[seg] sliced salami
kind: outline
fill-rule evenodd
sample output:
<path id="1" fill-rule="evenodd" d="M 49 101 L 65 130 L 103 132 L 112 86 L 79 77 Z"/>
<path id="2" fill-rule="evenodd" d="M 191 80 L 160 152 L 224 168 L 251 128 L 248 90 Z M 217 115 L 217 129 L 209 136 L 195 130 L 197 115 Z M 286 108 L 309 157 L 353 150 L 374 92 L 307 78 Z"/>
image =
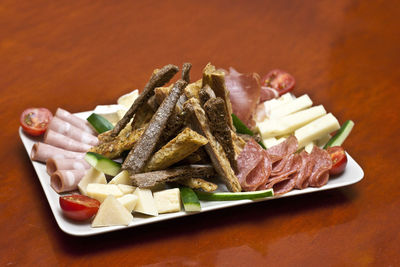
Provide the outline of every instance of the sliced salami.
<path id="1" fill-rule="evenodd" d="M 64 170 L 85 170 L 90 168 L 90 165 L 83 159 L 75 159 L 55 158 L 49 158 L 46 162 L 46 169 L 48 174 L 51 175 L 55 172 L 57 171 Z"/>
<path id="2" fill-rule="evenodd" d="M 85 154 L 85 153 L 74 152 L 66 150 L 40 142 L 38 142 L 33 145 L 31 153 L 31 159 L 37 161 L 45 163 L 49 158 L 62 158 L 79 159 L 83 159 Z"/>
<path id="3" fill-rule="evenodd" d="M 58 108 L 55 114 L 55 116 L 63 120 L 80 129 L 93 135 L 97 135 L 96 131 L 93 129 L 87 121 L 80 118 L 63 109 L 59 108 Z"/>
<path id="4" fill-rule="evenodd" d="M 298 143 L 297 138 L 293 136 L 289 136 L 285 141 L 268 149 L 267 151 L 270 157 L 273 164 L 284 158 L 286 156 L 292 154 L 296 152 L 298 148 Z"/>
<path id="5" fill-rule="evenodd" d="M 60 170 L 53 173 L 50 178 L 50 183 L 52 188 L 58 193 L 66 192 L 78 189 L 77 185 L 81 180 L 86 173 L 87 170 Z"/>
<path id="6" fill-rule="evenodd" d="M 299 189 L 303 189 L 309 186 L 309 178 L 311 175 L 314 165 L 314 161 L 311 160 L 310 156 L 307 152 L 303 150 L 300 154 L 302 161 L 302 165 L 299 171 L 294 178 L 296 182 L 295 188 Z"/>
<path id="7" fill-rule="evenodd" d="M 45 135 L 44 140 L 45 143 L 51 145 L 71 151 L 80 152 L 87 152 L 91 147 L 90 145 L 83 143 L 77 141 L 62 134 L 56 132 L 52 130 L 48 130 Z"/>
<path id="8" fill-rule="evenodd" d="M 332 161 L 330 156 L 328 152 L 327 151 L 316 146 L 314 146 L 312 151 L 310 154 L 311 159 L 314 163 L 314 164 L 311 175 L 309 179 L 309 185 L 313 187 L 320 187 L 324 185 L 328 182 L 329 178 L 329 171 L 332 166 Z"/>
<path id="9" fill-rule="evenodd" d="M 52 130 L 59 133 L 69 137 L 79 142 L 87 144 L 93 146 L 97 145 L 99 141 L 97 137 L 81 129 L 76 127 L 69 123 L 57 117 L 53 117 L 51 121 L 48 126 L 48 130 Z"/>
<path id="10" fill-rule="evenodd" d="M 248 176 L 259 164 L 262 161 L 263 157 L 262 149 L 259 145 L 259 144 L 254 141 L 254 139 L 250 139 L 246 144 L 244 148 L 239 155 L 237 159 L 238 168 L 238 172 L 237 176 L 239 181 L 241 185 L 247 185 L 247 181 L 246 180 Z"/>

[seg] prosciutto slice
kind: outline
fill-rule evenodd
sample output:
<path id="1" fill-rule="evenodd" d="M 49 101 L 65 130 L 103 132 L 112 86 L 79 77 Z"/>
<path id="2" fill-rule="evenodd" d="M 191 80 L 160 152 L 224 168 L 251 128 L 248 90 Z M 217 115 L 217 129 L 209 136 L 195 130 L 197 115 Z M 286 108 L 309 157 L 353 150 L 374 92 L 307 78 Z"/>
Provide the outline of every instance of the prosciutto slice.
<path id="1" fill-rule="evenodd" d="M 83 143 L 77 141 L 62 134 L 56 132 L 52 130 L 48 130 L 45 135 L 44 140 L 45 143 L 51 145 L 71 151 L 82 152 L 87 152 L 91 147 L 90 145 Z"/>
<path id="2" fill-rule="evenodd" d="M 50 145 L 40 142 L 38 142 L 33 145 L 31 153 L 31 159 L 37 161 L 45 163 L 49 158 L 62 158 L 79 159 L 83 159 L 85 154 L 85 153 L 74 152 L 55 147 L 55 146 Z"/>
<path id="3" fill-rule="evenodd" d="M 255 73 L 247 74 L 243 74 L 238 72 L 231 67 L 225 76 L 225 84 L 230 93 L 229 97 L 232 104 L 233 113 L 245 124 L 250 127 L 254 126 L 254 122 L 253 115 L 255 113 L 258 102 L 259 104 L 260 94 L 260 81 L 259 75 Z"/>
<path id="4" fill-rule="evenodd" d="M 279 96 L 279 94 L 277 90 L 271 87 L 265 86 L 261 86 L 260 95 L 260 103 L 270 100 Z"/>
<path id="5" fill-rule="evenodd" d="M 81 180 L 86 173 L 86 170 L 60 170 L 53 173 L 50 178 L 50 183 L 52 188 L 58 193 L 60 193 L 74 190 L 78 189 L 77 185 Z"/>
<path id="6" fill-rule="evenodd" d="M 51 121 L 48 126 L 48 130 L 52 130 L 59 133 L 71 138 L 79 142 L 87 144 L 93 146 L 97 145 L 99 141 L 97 137 L 76 127 L 69 123 L 57 117 L 53 117 Z"/>
<path id="7" fill-rule="evenodd" d="M 63 120 L 80 129 L 93 135 L 97 135 L 96 131 L 92 128 L 88 122 L 78 117 L 63 109 L 59 108 L 56 111 L 55 116 Z"/>
<path id="8" fill-rule="evenodd" d="M 267 181 L 271 171 L 271 162 L 267 153 L 253 140 L 255 139 L 250 139 L 242 151 L 239 155 L 237 160 L 239 172 L 237 176 L 241 185 L 242 189 L 246 191 L 253 191 L 255 190 Z"/>
<path id="9" fill-rule="evenodd" d="M 311 159 L 314 163 L 314 164 L 311 175 L 309 179 L 309 185 L 313 187 L 320 187 L 324 185 L 328 182 L 329 178 L 329 170 L 331 169 L 332 165 L 332 161 L 330 156 L 328 152 L 327 151 L 316 146 L 314 146 L 313 149 L 310 154 Z"/>
<path id="10" fill-rule="evenodd" d="M 64 170 L 85 170 L 90 168 L 90 165 L 83 159 L 74 159 L 54 158 L 49 158 L 46 162 L 46 169 L 48 174 L 51 175 L 55 172 L 57 171 Z"/>

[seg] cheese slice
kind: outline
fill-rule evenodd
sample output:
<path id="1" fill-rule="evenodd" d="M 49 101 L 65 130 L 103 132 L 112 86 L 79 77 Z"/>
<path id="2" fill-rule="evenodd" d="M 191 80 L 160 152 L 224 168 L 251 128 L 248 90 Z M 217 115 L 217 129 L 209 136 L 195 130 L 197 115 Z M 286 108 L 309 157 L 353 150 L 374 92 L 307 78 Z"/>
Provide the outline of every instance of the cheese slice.
<path id="1" fill-rule="evenodd" d="M 313 141 L 319 139 L 328 134 L 339 129 L 340 127 L 338 120 L 330 113 L 325 115 L 298 129 L 296 130 L 294 134 L 297 139 L 299 143 L 299 148 L 301 148 Z"/>
<path id="2" fill-rule="evenodd" d="M 279 118 L 296 112 L 310 107 L 312 106 L 312 101 L 309 96 L 306 94 L 299 97 L 290 102 L 271 110 L 270 116 L 271 120 L 273 118 Z"/>
<path id="3" fill-rule="evenodd" d="M 132 212 L 134 208 L 137 203 L 138 197 L 135 195 L 131 194 L 127 194 L 123 196 L 116 199 L 131 213 Z"/>
<path id="4" fill-rule="evenodd" d="M 266 113 L 267 117 L 271 117 L 270 116 L 272 110 L 277 108 L 282 105 L 286 104 L 294 100 L 295 98 L 296 97 L 289 93 L 287 93 L 281 96 L 282 97 L 272 99 L 264 102 L 264 109 Z"/>
<path id="5" fill-rule="evenodd" d="M 112 179 L 109 183 L 110 184 L 120 184 L 131 185 L 132 183 L 131 178 L 130 180 L 128 171 L 124 170 L 123 170 Z"/>
<path id="6" fill-rule="evenodd" d="M 81 194 L 86 195 L 87 195 L 86 186 L 90 183 L 106 184 L 107 182 L 106 178 L 104 173 L 99 171 L 96 169 L 92 167 L 87 171 L 87 172 L 85 175 L 78 184 L 78 188 Z"/>
<path id="7" fill-rule="evenodd" d="M 106 226 L 125 225 L 129 225 L 133 221 L 133 217 L 131 213 L 112 195 L 108 195 L 100 206 L 98 211 L 92 223 L 92 227 L 102 227 Z"/>
<path id="8" fill-rule="evenodd" d="M 102 116 L 108 120 L 108 121 L 114 125 L 116 125 L 116 124 L 120 119 L 118 112 L 120 110 L 124 108 L 123 106 L 114 104 L 115 105 L 99 105 L 95 107 L 94 113 L 95 113 Z"/>
<path id="9" fill-rule="evenodd" d="M 181 210 L 181 203 L 180 192 L 179 188 L 172 188 L 174 189 L 169 189 L 161 191 L 156 192 L 152 195 L 154 195 L 155 206 L 156 205 L 158 213 L 162 213 L 177 212 Z"/>
<path id="10" fill-rule="evenodd" d="M 314 146 L 314 142 L 312 142 L 308 143 L 307 145 L 305 145 L 304 149 L 307 153 L 311 153 L 311 151 L 312 151 Z"/>
<path id="11" fill-rule="evenodd" d="M 139 212 L 148 215 L 154 216 L 158 216 L 158 212 L 155 203 L 152 193 L 150 189 L 146 189 L 136 188 L 136 189 L 133 194 L 137 196 L 138 200 L 134 209 L 135 212 Z"/>
<path id="12" fill-rule="evenodd" d="M 139 95 L 139 92 L 136 88 L 135 90 L 127 94 L 120 96 L 117 101 L 118 104 L 123 106 L 127 108 L 128 110 L 132 105 L 133 103 Z"/>
<path id="13" fill-rule="evenodd" d="M 258 128 L 263 138 L 263 139 L 267 139 L 271 137 L 274 137 L 292 133 L 297 129 L 318 118 L 326 114 L 326 111 L 322 105 L 317 106 L 313 107 L 282 117 L 268 120 L 263 121 L 265 122 L 258 123 Z"/>
<path id="14" fill-rule="evenodd" d="M 96 199 L 102 202 L 105 200 L 108 195 L 112 195 L 116 197 L 121 197 L 123 194 L 116 184 L 101 184 L 89 183 L 86 188 L 87 194 L 88 196 Z"/>
<path id="15" fill-rule="evenodd" d="M 118 188 L 120 189 L 123 194 L 132 194 L 136 189 L 136 187 L 128 185 L 122 184 L 117 184 Z"/>

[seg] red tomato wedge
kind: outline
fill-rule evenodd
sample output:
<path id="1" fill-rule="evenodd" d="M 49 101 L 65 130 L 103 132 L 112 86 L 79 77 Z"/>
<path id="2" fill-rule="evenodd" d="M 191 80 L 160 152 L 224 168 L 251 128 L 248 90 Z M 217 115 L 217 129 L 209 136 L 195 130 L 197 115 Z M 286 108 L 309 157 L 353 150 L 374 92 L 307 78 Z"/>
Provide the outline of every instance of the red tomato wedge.
<path id="1" fill-rule="evenodd" d="M 345 170 L 347 163 L 347 156 L 344 150 L 341 146 L 333 146 L 335 147 L 331 147 L 327 148 L 327 152 L 330 154 L 332 161 L 332 167 L 329 172 L 330 175 L 336 175 L 340 174 Z"/>
<path id="2" fill-rule="evenodd" d="M 59 200 L 62 211 L 65 216 L 71 219 L 81 221 L 87 220 L 94 216 L 97 212 L 100 206 L 100 202 L 97 200 L 83 195 L 76 194 L 72 195 L 60 196 Z"/>
<path id="3" fill-rule="evenodd" d="M 295 84 L 295 80 L 293 76 L 286 72 L 278 69 L 274 69 L 264 76 L 261 81 L 261 85 L 273 88 L 277 90 L 280 96 L 281 95 L 290 91 L 294 88 Z"/>
<path id="4" fill-rule="evenodd" d="M 52 113 L 49 110 L 45 108 L 29 108 L 25 110 L 24 110 L 20 118 L 20 123 L 25 133 L 26 133 L 33 136 L 38 136 L 43 134 L 46 130 L 49 124 L 53 117 Z"/>

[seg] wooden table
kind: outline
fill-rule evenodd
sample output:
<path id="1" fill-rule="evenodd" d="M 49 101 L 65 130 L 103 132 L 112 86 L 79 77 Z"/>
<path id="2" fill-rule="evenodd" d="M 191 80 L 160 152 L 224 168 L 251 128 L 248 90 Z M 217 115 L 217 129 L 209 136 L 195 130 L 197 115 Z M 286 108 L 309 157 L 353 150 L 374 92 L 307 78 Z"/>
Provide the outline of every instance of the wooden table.
<path id="1" fill-rule="evenodd" d="M 0 115 L 2 127 L 0 174 L 0 266 L 7 266 L 133 265 L 150 266 L 400 266 L 400 257 L 399 137 L 400 23 L 400 7 L 397 1 L 139 1 L 62 1 L 7 1 L 0 2 Z M 357 123 L 345 145 L 346 149 L 364 169 L 365 177 L 361 182 L 345 188 L 231 208 L 92 237 L 71 237 L 58 228 L 33 168 L 18 135 L 20 113 L 29 106 L 47 107 L 54 112 L 58 106 L 73 112 L 91 110 L 98 104 L 112 104 L 121 95 L 135 88 L 143 88 L 154 68 L 170 63 L 180 65 L 187 61 L 193 63 L 192 76 L 198 78 L 207 61 L 224 68 L 232 66 L 242 72 L 256 72 L 263 75 L 273 68 L 285 69 L 296 77 L 295 95 L 309 94 L 315 103 L 322 104 L 342 122 L 350 118 Z"/>

